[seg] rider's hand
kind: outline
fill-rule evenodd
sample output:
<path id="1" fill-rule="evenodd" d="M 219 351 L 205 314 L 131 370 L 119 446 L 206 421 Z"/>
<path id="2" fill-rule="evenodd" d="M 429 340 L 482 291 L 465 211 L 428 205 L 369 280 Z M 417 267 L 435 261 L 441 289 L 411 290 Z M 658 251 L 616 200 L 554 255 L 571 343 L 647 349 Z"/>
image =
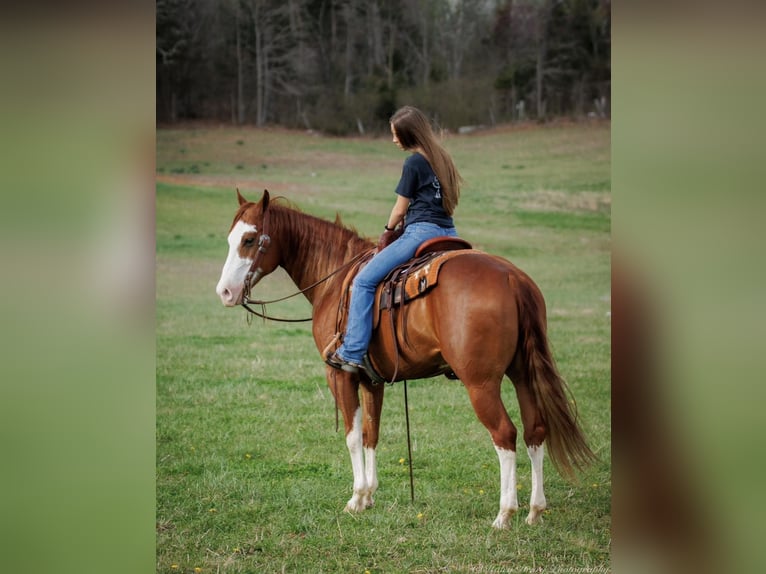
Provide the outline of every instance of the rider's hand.
<path id="1" fill-rule="evenodd" d="M 392 230 L 387 230 L 382 233 L 379 239 L 377 247 L 379 252 L 389 245 L 394 241 L 402 234 L 402 230 L 399 228 Z"/>

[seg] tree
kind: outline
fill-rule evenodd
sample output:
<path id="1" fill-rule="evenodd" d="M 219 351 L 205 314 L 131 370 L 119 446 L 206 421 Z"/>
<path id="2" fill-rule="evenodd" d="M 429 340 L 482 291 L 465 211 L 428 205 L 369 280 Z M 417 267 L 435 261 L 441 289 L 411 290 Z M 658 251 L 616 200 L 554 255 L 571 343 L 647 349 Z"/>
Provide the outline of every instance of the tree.
<path id="1" fill-rule="evenodd" d="M 466 59 L 472 52 L 483 51 L 481 46 L 477 45 L 480 35 L 480 30 L 487 26 L 484 9 L 486 3 L 481 0 L 458 0 L 448 8 L 444 15 L 444 23 L 438 27 L 442 54 L 445 60 L 448 77 L 453 80 L 460 79 L 463 73 L 463 66 Z"/>
<path id="2" fill-rule="evenodd" d="M 198 118 L 264 125 L 268 123 L 346 133 L 362 128 L 385 131 L 391 112 L 404 102 L 421 106 L 446 127 L 456 128 L 467 123 L 513 120 L 518 103 L 525 102 L 533 117 L 587 113 L 591 102 L 608 96 L 610 87 L 610 0 L 157 0 L 157 115 L 159 122 Z"/>

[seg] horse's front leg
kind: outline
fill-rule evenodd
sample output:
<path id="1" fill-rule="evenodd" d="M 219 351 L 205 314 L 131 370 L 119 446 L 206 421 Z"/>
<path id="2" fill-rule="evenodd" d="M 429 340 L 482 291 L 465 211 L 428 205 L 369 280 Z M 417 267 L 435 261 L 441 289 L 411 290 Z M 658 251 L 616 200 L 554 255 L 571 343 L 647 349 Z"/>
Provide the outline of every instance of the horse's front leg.
<path id="1" fill-rule="evenodd" d="M 351 512 L 358 512 L 367 508 L 371 495 L 370 490 L 365 472 L 365 465 L 363 449 L 362 416 L 362 411 L 361 406 L 357 406 L 352 418 L 351 428 L 349 430 L 347 424 L 346 442 L 350 455 L 354 479 L 353 484 L 353 495 L 346 505 L 345 510 Z"/>
<path id="2" fill-rule="evenodd" d="M 338 407 L 343 415 L 347 445 L 351 461 L 353 473 L 353 495 L 346 505 L 345 510 L 351 512 L 358 512 L 364 510 L 371 496 L 365 469 L 362 422 L 362 409 L 359 401 L 358 390 L 359 384 L 355 377 L 348 373 L 327 367 L 327 375 L 328 383 L 335 397 Z"/>
<path id="3" fill-rule="evenodd" d="M 368 492 L 367 498 L 363 501 L 366 507 L 371 507 L 374 503 L 373 496 L 378 487 L 376 456 L 376 451 L 379 435 L 380 417 L 382 409 L 384 389 L 382 385 L 375 386 L 363 384 L 362 389 L 363 415 L 363 444 L 365 463 L 365 474 L 367 482 Z"/>

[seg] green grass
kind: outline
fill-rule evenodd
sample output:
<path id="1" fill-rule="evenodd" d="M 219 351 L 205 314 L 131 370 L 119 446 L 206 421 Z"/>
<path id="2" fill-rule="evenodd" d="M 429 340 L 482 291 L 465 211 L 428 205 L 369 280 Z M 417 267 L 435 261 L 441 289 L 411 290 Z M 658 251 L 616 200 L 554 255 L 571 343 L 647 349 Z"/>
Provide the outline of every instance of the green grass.
<path id="1" fill-rule="evenodd" d="M 227 251 L 225 236 L 236 207 L 234 187 L 256 200 L 264 186 L 320 217 L 334 218 L 337 211 L 364 235 L 377 236 L 389 209 L 404 155 L 385 139 L 337 139 L 280 130 L 220 129 L 159 130 L 157 136 L 157 572 L 418 572 L 523 571 L 534 567 L 551 572 L 566 567 L 608 568 L 610 556 L 610 214 L 609 125 L 578 124 L 531 129 L 499 130 L 445 140 L 467 181 L 456 217 L 460 234 L 480 248 L 509 258 L 533 276 L 547 298 L 550 337 L 556 359 L 575 396 L 584 428 L 601 460 L 570 485 L 545 461 L 545 485 L 549 508 L 541 525 L 524 524 L 531 484 L 528 458 L 520 455 L 518 473 L 520 511 L 505 532 L 491 529 L 499 498 L 499 470 L 488 433 L 475 417 L 461 383 L 439 378 L 409 383 L 416 499 L 410 504 L 402 386 L 387 388 L 379 450 L 379 486 L 375 507 L 357 516 L 342 512 L 351 492 L 352 475 L 343 432 L 335 433 L 335 410 L 308 324 L 247 323 L 241 309 L 224 309 L 213 292 Z M 292 292 L 293 284 L 279 271 L 260 283 L 258 294 L 267 298 Z M 304 299 L 293 299 L 269 308 L 277 316 L 304 317 L 310 308 Z M 521 426 L 512 385 L 505 384 L 503 397 L 513 421 Z"/>

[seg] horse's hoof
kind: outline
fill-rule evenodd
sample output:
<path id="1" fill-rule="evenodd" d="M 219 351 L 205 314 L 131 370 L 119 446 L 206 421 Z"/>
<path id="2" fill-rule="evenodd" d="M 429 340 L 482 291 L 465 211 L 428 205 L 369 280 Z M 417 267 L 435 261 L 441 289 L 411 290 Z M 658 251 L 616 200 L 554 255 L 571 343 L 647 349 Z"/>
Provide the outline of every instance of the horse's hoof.
<path id="1" fill-rule="evenodd" d="M 542 522 L 542 513 L 545 507 L 532 506 L 528 515 L 525 522 L 529 525 L 533 525 Z"/>
<path id="2" fill-rule="evenodd" d="M 354 514 L 355 513 L 359 513 L 365 510 L 366 506 L 363 501 L 359 500 L 352 499 L 345 505 L 344 511 L 350 513 Z"/>
<path id="3" fill-rule="evenodd" d="M 506 529 L 508 526 L 508 519 L 499 517 L 497 518 L 496 518 L 492 525 L 492 527 L 499 530 Z"/>
<path id="4" fill-rule="evenodd" d="M 510 509 L 508 510 L 501 510 L 492 525 L 496 529 L 506 529 L 509 525 L 510 519 L 515 513 L 518 509 Z"/>

